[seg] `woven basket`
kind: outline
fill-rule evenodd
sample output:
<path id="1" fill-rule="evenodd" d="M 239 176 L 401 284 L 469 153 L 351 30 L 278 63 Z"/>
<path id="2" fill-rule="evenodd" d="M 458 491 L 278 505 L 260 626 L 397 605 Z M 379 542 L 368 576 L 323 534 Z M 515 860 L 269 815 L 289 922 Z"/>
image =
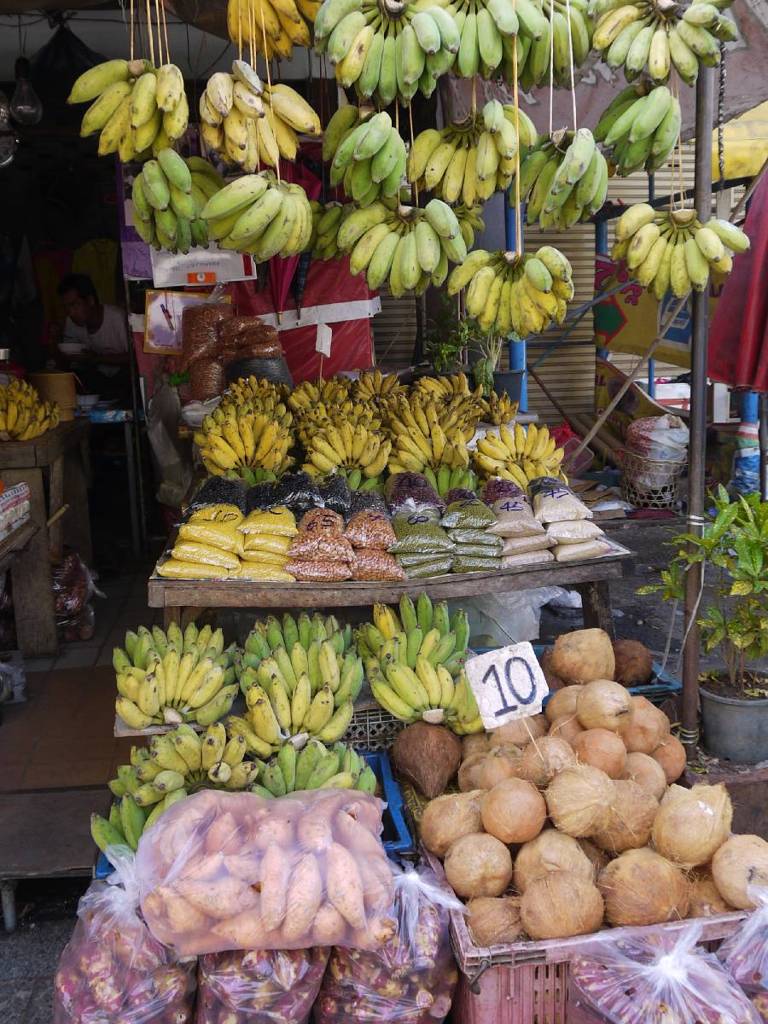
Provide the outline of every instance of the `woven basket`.
<path id="1" fill-rule="evenodd" d="M 624 500 L 639 508 L 662 509 L 670 509 L 675 507 L 679 501 L 678 490 L 678 480 L 687 464 L 687 460 L 673 461 L 661 461 L 649 459 L 628 449 L 621 449 L 619 454 L 622 468 L 621 490 Z"/>

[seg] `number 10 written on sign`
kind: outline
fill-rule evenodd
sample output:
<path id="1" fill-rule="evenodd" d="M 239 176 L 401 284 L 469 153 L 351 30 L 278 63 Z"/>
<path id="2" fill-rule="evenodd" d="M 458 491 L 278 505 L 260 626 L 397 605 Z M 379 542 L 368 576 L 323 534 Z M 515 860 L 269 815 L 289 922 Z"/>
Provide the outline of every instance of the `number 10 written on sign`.
<path id="1" fill-rule="evenodd" d="M 468 680 L 477 701 L 485 729 L 495 729 L 509 721 L 540 713 L 543 701 L 550 690 L 532 647 L 529 643 L 519 643 L 495 650 L 468 660 L 465 666 Z"/>

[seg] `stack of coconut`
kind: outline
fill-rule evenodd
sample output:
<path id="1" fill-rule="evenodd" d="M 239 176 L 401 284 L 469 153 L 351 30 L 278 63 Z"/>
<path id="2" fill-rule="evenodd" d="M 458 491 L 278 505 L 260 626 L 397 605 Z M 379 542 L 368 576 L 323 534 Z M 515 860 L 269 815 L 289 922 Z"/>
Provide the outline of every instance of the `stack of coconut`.
<path id="1" fill-rule="evenodd" d="M 644 697 L 634 696 L 612 678 L 616 662 L 609 637 L 600 630 L 582 630 L 558 638 L 547 667 L 566 684 L 551 697 L 544 714 L 510 723 L 490 734 L 465 737 L 458 777 L 460 793 L 439 796 L 426 806 L 420 824 L 424 847 L 443 860 L 447 879 L 458 895 L 469 901 L 469 926 L 476 943 L 482 947 L 515 941 L 525 934 L 532 939 L 560 938 L 594 932 L 604 925 L 649 925 L 689 917 L 700 917 L 751 907 L 747 884 L 768 884 L 768 843 L 756 836 L 731 836 L 732 806 L 725 786 L 696 785 L 690 790 L 673 784 L 685 768 L 684 748 L 670 733 L 670 720 Z"/>

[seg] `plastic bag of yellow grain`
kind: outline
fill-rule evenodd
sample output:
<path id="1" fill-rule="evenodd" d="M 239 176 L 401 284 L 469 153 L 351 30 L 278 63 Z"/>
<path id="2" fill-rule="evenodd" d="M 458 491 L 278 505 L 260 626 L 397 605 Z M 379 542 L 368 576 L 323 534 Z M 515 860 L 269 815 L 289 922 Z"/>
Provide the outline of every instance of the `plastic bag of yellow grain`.
<path id="1" fill-rule="evenodd" d="M 286 556 L 291 544 L 291 537 L 287 536 L 279 536 L 259 533 L 261 534 L 244 535 L 244 541 L 242 551 L 243 557 L 247 557 L 249 552 L 269 552 Z"/>
<path id="2" fill-rule="evenodd" d="M 288 560 L 287 555 L 277 552 L 254 550 L 245 550 L 241 555 L 241 560 L 246 563 L 268 565 L 280 568 L 284 567 Z"/>
<path id="3" fill-rule="evenodd" d="M 201 507 L 192 512 L 188 518 L 188 523 L 197 522 L 216 522 L 229 523 L 236 526 L 242 521 L 244 517 L 242 511 L 235 505 L 223 503 L 219 503 Z"/>
<path id="4" fill-rule="evenodd" d="M 227 577 L 229 571 L 219 566 L 188 561 L 172 557 L 157 565 L 156 571 L 159 576 L 172 579 L 222 579 Z"/>
<path id="5" fill-rule="evenodd" d="M 248 514 L 238 527 L 241 532 L 247 535 L 261 535 L 265 534 L 275 536 L 292 537 L 296 535 L 298 531 L 293 513 L 288 508 L 281 506 L 266 510 L 255 510 Z"/>
<path id="6" fill-rule="evenodd" d="M 179 528 L 178 537 L 180 541 L 189 541 L 211 546 L 224 551 L 237 554 L 241 551 L 243 536 L 233 523 L 208 521 L 209 522 L 189 522 L 184 524 Z"/>
<path id="7" fill-rule="evenodd" d="M 240 564 L 239 558 L 234 553 L 223 551 L 211 545 L 182 540 L 177 540 L 171 553 L 173 558 L 183 561 L 217 566 L 230 571 L 238 569 Z"/>
<path id="8" fill-rule="evenodd" d="M 295 577 L 277 565 L 257 562 L 242 562 L 238 572 L 230 574 L 228 578 L 268 582 L 295 582 Z"/>

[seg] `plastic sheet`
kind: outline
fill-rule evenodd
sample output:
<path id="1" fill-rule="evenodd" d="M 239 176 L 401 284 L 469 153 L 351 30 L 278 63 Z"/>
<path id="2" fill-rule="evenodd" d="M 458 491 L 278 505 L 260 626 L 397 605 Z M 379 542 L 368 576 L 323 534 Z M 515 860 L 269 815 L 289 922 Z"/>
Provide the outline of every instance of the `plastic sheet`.
<path id="1" fill-rule="evenodd" d="M 241 480 L 231 480 L 216 476 L 207 479 L 196 492 L 188 508 L 193 511 L 208 505 L 216 505 L 220 504 L 237 506 L 243 514 L 246 510 L 246 488 Z"/>
<path id="2" fill-rule="evenodd" d="M 763 1021 L 768 1021 L 768 889 L 760 886 L 750 886 L 749 896 L 756 909 L 729 938 L 724 941 L 717 952 L 718 958 L 728 972 L 748 995 Z"/>
<path id="3" fill-rule="evenodd" d="M 292 574 L 297 581 L 316 582 L 341 582 L 352 578 L 353 572 L 352 563 L 348 561 L 336 561 L 329 559 L 290 559 L 286 564 L 286 570 Z"/>
<path id="4" fill-rule="evenodd" d="M 77 616 L 82 611 L 88 601 L 95 595 L 104 597 L 95 584 L 94 578 L 88 568 L 76 552 L 71 552 L 52 568 L 52 588 L 54 600 L 54 611 L 58 623 Z"/>
<path id="5" fill-rule="evenodd" d="M 408 553 L 412 554 L 432 552 L 452 552 L 454 548 L 454 543 L 445 530 L 434 522 L 430 522 L 429 517 L 421 513 L 407 515 L 403 514 L 395 515 L 391 523 L 397 539 L 390 549 L 392 553 Z"/>
<path id="6" fill-rule="evenodd" d="M 187 522 L 192 523 L 199 523 L 210 522 L 227 523 L 235 525 L 241 522 L 243 518 L 243 514 L 237 506 L 230 504 L 219 503 L 195 509 L 188 515 Z"/>
<path id="7" fill-rule="evenodd" d="M 266 800 L 256 794 L 203 791 L 175 804 L 163 814 L 162 825 L 144 833 L 136 859 L 143 915 L 155 937 L 185 954 L 199 954 L 230 949 L 291 949 L 343 944 L 356 948 L 375 948 L 392 936 L 395 922 L 391 916 L 393 889 L 391 869 L 380 840 L 383 804 L 374 797 L 346 790 L 326 789 L 292 794 L 284 798 Z"/>
<path id="8" fill-rule="evenodd" d="M 227 552 L 238 553 L 242 546 L 242 535 L 235 524 L 230 522 L 201 521 L 203 522 L 189 522 L 181 525 L 178 534 L 180 540 L 200 543 L 204 545 L 209 545 Z"/>
<path id="9" fill-rule="evenodd" d="M 180 561 L 199 563 L 220 567 L 226 570 L 237 570 L 240 564 L 239 559 L 236 555 L 207 544 L 179 539 L 175 544 L 171 553 L 172 557 Z"/>
<path id="10" fill-rule="evenodd" d="M 171 557 L 157 564 L 156 571 L 158 575 L 164 578 L 177 579 L 225 579 L 230 571 L 220 566 L 194 562 Z"/>
<path id="11" fill-rule="evenodd" d="M 206 303 L 187 307 L 182 313 L 182 369 L 188 369 L 195 363 L 201 360 L 211 360 L 216 354 L 219 337 L 219 329 L 224 322 L 233 316 L 232 303 Z"/>
<path id="12" fill-rule="evenodd" d="M 291 558 L 300 559 L 340 561 L 350 563 L 354 560 L 354 551 L 349 541 L 343 536 L 331 536 L 300 533 L 293 541 L 288 553 Z"/>
<path id="13" fill-rule="evenodd" d="M 525 497 L 502 499 L 494 503 L 493 509 L 497 517 L 497 521 L 487 528 L 488 533 L 504 537 L 523 537 L 543 534 L 545 530 L 543 525 L 533 515 L 532 508 Z"/>
<path id="14" fill-rule="evenodd" d="M 249 488 L 246 494 L 246 511 L 249 513 L 255 510 L 260 511 L 266 510 L 274 507 L 280 504 L 280 495 L 277 483 L 265 481 Z"/>
<path id="15" fill-rule="evenodd" d="M 300 534 L 318 537 L 325 537 L 342 536 L 344 528 L 344 520 L 340 514 L 330 509 L 317 508 L 304 514 L 298 524 Z"/>
<path id="16" fill-rule="evenodd" d="M 499 500 L 520 498 L 525 496 L 525 492 L 517 484 L 512 481 L 499 478 L 492 478 L 485 483 L 481 493 L 481 497 L 483 501 L 492 506 Z"/>
<path id="17" fill-rule="evenodd" d="M 363 491 L 359 490 L 352 492 L 351 500 L 350 515 L 354 515 L 362 511 L 373 511 L 387 514 L 387 504 L 382 495 L 376 491 Z"/>
<path id="18" fill-rule="evenodd" d="M 588 520 L 580 520 L 575 522 L 563 522 L 550 524 L 547 528 L 547 535 L 553 542 L 561 544 L 577 543 L 595 539 L 604 536 L 604 531 L 596 524 Z"/>
<path id="19" fill-rule="evenodd" d="M 351 507 L 351 491 L 345 478 L 335 473 L 323 483 L 318 488 L 325 507 L 332 510 L 345 517 L 349 515 Z"/>
<path id="20" fill-rule="evenodd" d="M 53 1024 L 175 1024 L 192 1024 L 195 988 L 195 960 L 182 965 L 172 951 L 153 938 L 139 914 L 139 893 L 133 855 L 125 848 L 110 848 L 115 870 L 106 882 L 93 882 L 79 903 L 77 925 L 61 956 L 54 984 Z"/>
<path id="21" fill-rule="evenodd" d="M 297 517 L 301 517 L 312 508 L 321 508 L 324 504 L 317 485 L 306 472 L 286 473 L 275 486 L 275 503 L 289 507 Z"/>
<path id="22" fill-rule="evenodd" d="M 554 546 L 554 541 L 549 538 L 546 533 L 542 533 L 529 536 L 511 537 L 505 538 L 502 550 L 502 556 L 521 554 L 528 552 L 550 548 Z"/>
<path id="23" fill-rule="evenodd" d="M 442 555 L 434 555 L 431 561 L 415 565 L 404 567 L 406 575 L 408 579 L 420 579 L 447 574 L 451 572 L 454 564 L 454 559 L 453 555 L 448 556 Z"/>
<path id="24" fill-rule="evenodd" d="M 598 539 L 576 543 L 558 544 L 554 549 L 555 561 L 562 562 L 575 561 L 602 556 L 610 552 L 611 546 L 608 542 Z"/>
<path id="25" fill-rule="evenodd" d="M 455 529 L 450 531 L 449 535 L 451 540 L 457 545 L 480 545 L 489 549 L 488 554 L 495 552 L 501 552 L 503 542 L 501 538 L 489 533 L 483 529 Z"/>
<path id="26" fill-rule="evenodd" d="M 592 518 L 592 513 L 587 507 L 567 486 L 557 479 L 544 477 L 538 479 L 532 483 L 530 488 L 532 499 L 534 515 L 540 521 L 546 524 L 567 521 L 573 521 Z"/>

